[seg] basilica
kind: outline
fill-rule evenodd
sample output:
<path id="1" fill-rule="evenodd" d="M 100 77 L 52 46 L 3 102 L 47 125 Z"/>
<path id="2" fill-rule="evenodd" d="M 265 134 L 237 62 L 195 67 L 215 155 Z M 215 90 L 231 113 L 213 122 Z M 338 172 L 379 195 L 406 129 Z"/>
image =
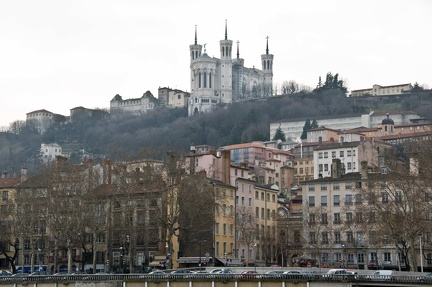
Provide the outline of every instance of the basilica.
<path id="1" fill-rule="evenodd" d="M 237 51 L 235 59 L 232 55 L 233 41 L 228 39 L 227 26 L 225 22 L 225 36 L 223 40 L 220 40 L 220 58 L 210 57 L 206 52 L 206 44 L 202 45 L 198 44 L 197 35 L 197 29 L 195 26 L 195 39 L 194 44 L 190 45 L 190 76 L 191 92 L 188 105 L 188 112 L 189 116 L 207 112 L 217 106 L 250 99 L 272 96 L 273 72 L 273 55 L 269 54 L 268 41 L 267 36 L 266 51 L 261 56 L 262 69 L 252 68 L 248 68 L 244 66 L 244 59 L 240 58 L 239 47 L 239 42 L 237 42 Z"/>

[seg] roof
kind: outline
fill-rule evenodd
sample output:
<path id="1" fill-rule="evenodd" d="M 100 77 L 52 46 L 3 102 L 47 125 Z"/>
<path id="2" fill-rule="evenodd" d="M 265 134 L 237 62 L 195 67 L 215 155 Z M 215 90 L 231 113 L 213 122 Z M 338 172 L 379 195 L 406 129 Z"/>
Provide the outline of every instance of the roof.
<path id="1" fill-rule="evenodd" d="M 16 185 L 20 183 L 20 179 L 16 178 L 0 178 L 0 188 L 8 188 L 15 187 Z"/>
<path id="2" fill-rule="evenodd" d="M 37 110 L 27 113 L 27 115 L 34 113 L 38 113 L 43 112 L 54 114 L 53 113 L 44 109 L 39 109 L 41 110 Z"/>
<path id="3" fill-rule="evenodd" d="M 332 115 L 318 116 L 313 116 L 297 118 L 286 119 L 282 119 L 277 121 L 272 121 L 271 124 L 275 123 L 288 122 L 306 121 L 307 119 L 311 120 L 315 119 L 318 123 L 319 125 L 319 120 L 329 119 L 346 118 L 359 117 L 364 114 L 360 113 L 353 113 L 351 114 Z"/>
<path id="4" fill-rule="evenodd" d="M 360 180 L 361 178 L 361 174 L 360 172 L 357 172 L 353 173 L 349 173 L 345 174 L 338 178 L 326 177 L 315 179 L 304 181 L 301 183 L 318 183 L 323 182 L 321 183 L 330 182 L 346 181 L 351 180 L 349 181 L 356 180 Z"/>
<path id="5" fill-rule="evenodd" d="M 425 132 L 417 132 L 413 133 L 401 134 L 388 135 L 379 137 L 379 139 L 383 140 L 387 140 L 403 138 L 413 138 L 420 137 L 428 135 L 432 135 L 432 131 L 427 131 Z"/>
<path id="6" fill-rule="evenodd" d="M 231 145 L 229 146 L 225 146 L 220 149 L 224 150 L 231 150 L 245 148 L 266 148 L 263 142 L 252 142 L 250 143 L 246 143 Z"/>
<path id="7" fill-rule="evenodd" d="M 352 147 L 356 147 L 360 145 L 360 141 L 354 141 L 352 142 L 340 142 L 336 143 L 324 144 L 316 148 L 315 150 L 323 150 L 330 149 L 343 148 Z"/>

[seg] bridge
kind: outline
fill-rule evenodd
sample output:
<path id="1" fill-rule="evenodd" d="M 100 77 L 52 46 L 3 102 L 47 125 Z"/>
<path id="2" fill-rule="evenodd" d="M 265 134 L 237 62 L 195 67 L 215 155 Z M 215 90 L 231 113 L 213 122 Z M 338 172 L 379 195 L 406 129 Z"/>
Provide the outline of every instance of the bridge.
<path id="1" fill-rule="evenodd" d="M 242 277 L 238 274 L 203 274 L 169 275 L 163 276 L 159 275 L 137 274 L 103 274 L 99 275 L 93 274 L 81 275 L 34 276 L 20 277 L 9 276 L 5 277 L 0 277 L 0 287 L 18 287 L 22 286 L 41 287 L 137 287 L 343 287 L 366 286 L 432 286 L 432 281 L 427 282 L 421 281 L 420 277 L 413 275 L 402 275 L 394 276 L 388 280 L 381 280 L 371 279 L 367 276 L 363 275 L 323 277 L 322 275 L 307 275 L 269 277 L 262 274 L 246 277 Z"/>

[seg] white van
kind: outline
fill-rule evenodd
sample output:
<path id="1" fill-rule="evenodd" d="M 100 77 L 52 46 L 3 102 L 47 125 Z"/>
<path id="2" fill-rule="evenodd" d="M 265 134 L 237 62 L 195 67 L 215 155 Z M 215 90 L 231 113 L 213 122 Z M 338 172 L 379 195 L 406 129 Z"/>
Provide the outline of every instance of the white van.
<path id="1" fill-rule="evenodd" d="M 373 273 L 374 274 L 369 275 L 369 277 L 368 278 L 372 280 L 391 280 L 393 275 L 394 275 L 394 271 L 390 270 L 378 270 Z"/>

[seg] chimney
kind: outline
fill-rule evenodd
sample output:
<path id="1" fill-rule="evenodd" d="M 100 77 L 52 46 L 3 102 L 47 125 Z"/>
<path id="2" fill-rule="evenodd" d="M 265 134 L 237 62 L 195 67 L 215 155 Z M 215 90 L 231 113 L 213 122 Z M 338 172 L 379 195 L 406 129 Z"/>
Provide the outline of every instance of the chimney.
<path id="1" fill-rule="evenodd" d="M 334 138 L 332 136 L 330 139 L 331 144 L 332 143 L 334 143 Z"/>
<path id="2" fill-rule="evenodd" d="M 21 170 L 21 182 L 23 182 L 27 180 L 27 169 L 24 167 L 22 167 Z"/>
<path id="3" fill-rule="evenodd" d="M 222 182 L 227 183 L 225 184 L 230 184 L 230 173 L 231 163 L 230 154 L 230 150 L 223 150 L 221 151 L 222 155 Z"/>
<path id="4" fill-rule="evenodd" d="M 331 170 L 331 177 L 334 178 L 340 178 L 342 174 L 341 172 L 342 172 L 341 160 L 338 158 L 334 158 L 332 159 Z"/>
<path id="5" fill-rule="evenodd" d="M 340 138 L 340 143 L 342 146 L 344 142 L 344 138 L 342 135 Z"/>
<path id="6" fill-rule="evenodd" d="M 323 145 L 322 144 L 322 137 L 320 135 L 319 140 L 319 146 Z"/>
<path id="7" fill-rule="evenodd" d="M 366 161 L 362 161 L 361 164 L 361 179 L 364 180 L 368 178 L 368 162 Z"/>

